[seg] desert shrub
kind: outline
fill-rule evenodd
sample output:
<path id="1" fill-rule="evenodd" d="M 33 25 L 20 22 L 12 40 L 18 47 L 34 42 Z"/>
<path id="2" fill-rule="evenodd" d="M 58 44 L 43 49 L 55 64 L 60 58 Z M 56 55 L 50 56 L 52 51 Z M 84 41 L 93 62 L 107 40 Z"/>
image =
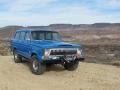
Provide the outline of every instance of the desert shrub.
<path id="1" fill-rule="evenodd" d="M 8 41 L 1 41 L 0 44 L 0 55 L 2 56 L 9 55 L 10 52 L 9 47 L 10 45 Z"/>
<path id="2" fill-rule="evenodd" d="M 116 61 L 114 62 L 110 63 L 114 66 L 120 66 L 120 61 Z"/>

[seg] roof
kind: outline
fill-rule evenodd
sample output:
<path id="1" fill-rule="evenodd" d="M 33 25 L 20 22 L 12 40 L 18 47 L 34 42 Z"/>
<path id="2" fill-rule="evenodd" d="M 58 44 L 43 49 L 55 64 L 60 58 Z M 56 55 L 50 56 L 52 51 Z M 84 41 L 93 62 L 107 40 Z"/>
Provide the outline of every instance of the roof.
<path id="1" fill-rule="evenodd" d="M 36 29 L 32 28 L 23 28 L 16 31 L 35 31 L 48 32 L 57 32 L 53 30 L 40 29 L 38 27 L 37 29 L 35 28 Z"/>

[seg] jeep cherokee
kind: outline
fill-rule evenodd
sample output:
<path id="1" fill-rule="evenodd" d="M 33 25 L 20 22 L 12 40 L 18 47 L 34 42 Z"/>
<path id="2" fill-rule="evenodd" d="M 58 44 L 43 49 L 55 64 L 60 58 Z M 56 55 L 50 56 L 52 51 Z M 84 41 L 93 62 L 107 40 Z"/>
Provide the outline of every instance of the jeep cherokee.
<path id="1" fill-rule="evenodd" d="M 81 45 L 66 43 L 65 42 L 61 40 L 61 37 L 59 33 L 55 31 L 44 30 L 34 29 L 19 29 L 21 30 L 17 30 L 15 34 L 11 40 L 11 47 L 14 57 L 14 59 L 15 63 L 19 63 L 23 61 L 23 58 L 26 58 L 27 61 L 30 61 L 30 66 L 32 73 L 39 75 L 44 73 L 46 69 L 46 65 L 49 64 L 49 65 L 56 64 L 60 64 L 64 66 L 64 68 L 70 71 L 76 70 L 79 64 L 79 61 L 83 61 L 84 59 L 83 54 L 82 45 Z"/>

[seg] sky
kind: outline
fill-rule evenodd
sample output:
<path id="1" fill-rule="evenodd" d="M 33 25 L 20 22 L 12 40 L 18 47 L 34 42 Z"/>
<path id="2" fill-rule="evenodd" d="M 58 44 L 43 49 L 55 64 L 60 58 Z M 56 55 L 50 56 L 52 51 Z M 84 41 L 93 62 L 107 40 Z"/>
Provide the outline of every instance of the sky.
<path id="1" fill-rule="evenodd" d="M 32 25 L 38 26 L 39 25 L 47 25 L 56 23 L 59 24 L 64 24 L 62 23 L 69 24 L 89 24 L 102 22 L 119 23 L 120 21 L 120 0 L 0 0 L 0 26 L 15 25 L 29 26 Z"/>

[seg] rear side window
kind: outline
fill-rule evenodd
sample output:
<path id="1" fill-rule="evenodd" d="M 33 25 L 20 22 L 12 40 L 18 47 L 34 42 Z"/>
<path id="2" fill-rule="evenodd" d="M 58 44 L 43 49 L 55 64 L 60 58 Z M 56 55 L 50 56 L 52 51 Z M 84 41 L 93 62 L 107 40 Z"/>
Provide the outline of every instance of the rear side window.
<path id="1" fill-rule="evenodd" d="M 29 32 L 26 32 L 25 39 L 26 40 L 30 39 L 30 35 Z"/>
<path id="2" fill-rule="evenodd" d="M 20 32 L 16 32 L 14 39 L 15 37 L 15 39 L 19 39 L 20 35 Z"/>
<path id="3" fill-rule="evenodd" d="M 25 40 L 25 38 L 26 32 L 21 32 L 20 36 L 20 40 Z"/>

